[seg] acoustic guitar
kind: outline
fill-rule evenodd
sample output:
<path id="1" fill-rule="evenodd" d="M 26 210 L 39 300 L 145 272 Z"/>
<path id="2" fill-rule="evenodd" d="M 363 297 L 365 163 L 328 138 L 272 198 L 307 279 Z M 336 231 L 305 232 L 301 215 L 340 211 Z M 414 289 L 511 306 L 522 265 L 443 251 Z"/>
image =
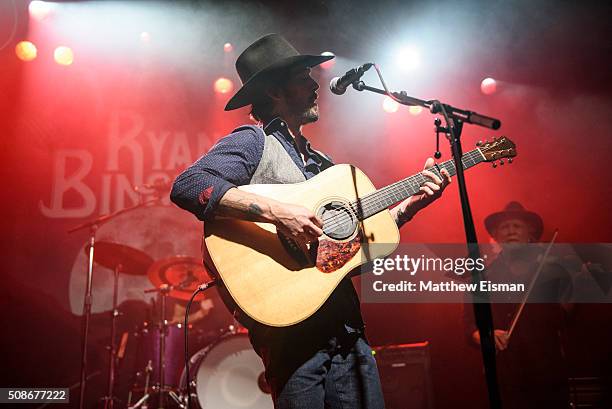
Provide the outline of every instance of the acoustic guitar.
<path id="1" fill-rule="evenodd" d="M 231 309 L 239 308 L 250 318 L 263 324 L 280 327 L 299 323 L 313 314 L 320 308 L 343 278 L 369 261 L 387 256 L 395 250 L 400 240 L 399 229 L 387 208 L 419 192 L 420 186 L 428 179 L 421 172 L 377 190 L 368 177 L 360 170 L 352 165 L 340 164 L 331 167 L 304 182 L 293 184 L 258 184 L 241 186 L 237 188 L 283 202 L 301 205 L 312 210 L 323 222 L 323 235 L 306 249 L 297 245 L 290 239 L 277 233 L 275 225 L 220 217 L 205 223 L 203 248 L 205 264 L 215 275 L 225 297 L 230 297 Z M 489 142 L 477 144 L 477 148 L 462 155 L 462 169 L 468 169 L 482 162 L 495 162 L 516 156 L 516 145 L 505 136 Z M 456 174 L 455 161 L 449 160 L 428 169 L 440 176 L 440 169 L 446 169 L 451 176 Z"/>

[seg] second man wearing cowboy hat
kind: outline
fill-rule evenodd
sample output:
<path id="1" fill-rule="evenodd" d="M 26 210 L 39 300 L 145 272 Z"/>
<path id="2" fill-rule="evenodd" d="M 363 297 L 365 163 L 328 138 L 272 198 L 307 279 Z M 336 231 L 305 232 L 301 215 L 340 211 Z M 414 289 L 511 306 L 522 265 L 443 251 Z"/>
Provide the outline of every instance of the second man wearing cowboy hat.
<path id="1" fill-rule="evenodd" d="M 533 289 L 529 300 L 539 300 L 543 303 L 530 303 L 525 306 L 510 339 L 508 330 L 518 309 L 517 299 L 510 296 L 506 299 L 497 300 L 492 309 L 495 327 L 494 336 L 498 357 L 498 371 L 502 401 L 507 408 L 567 408 L 569 404 L 567 378 L 561 335 L 564 328 L 565 312 L 559 303 L 569 284 L 569 275 L 562 267 L 552 261 L 546 263 Z M 537 213 L 526 210 L 519 202 L 511 201 L 503 210 L 489 215 L 484 223 L 488 232 L 502 250 L 487 268 L 485 278 L 501 282 L 529 282 L 537 268 L 542 249 L 536 244 L 543 234 L 543 220 Z M 480 339 L 473 317 L 472 308 L 464 308 L 465 331 L 470 343 L 480 345 Z"/>

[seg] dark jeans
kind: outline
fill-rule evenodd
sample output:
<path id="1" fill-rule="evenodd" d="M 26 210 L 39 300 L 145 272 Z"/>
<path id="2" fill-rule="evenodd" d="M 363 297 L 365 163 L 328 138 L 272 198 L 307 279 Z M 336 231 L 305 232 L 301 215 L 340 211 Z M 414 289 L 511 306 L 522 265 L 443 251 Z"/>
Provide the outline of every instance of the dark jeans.
<path id="1" fill-rule="evenodd" d="M 327 349 L 320 350 L 298 368 L 288 379 L 279 392 L 278 385 L 271 384 L 276 409 L 383 409 L 384 404 L 380 380 L 375 360 L 371 349 L 364 339 L 360 337 L 352 346 L 336 345 L 335 339 L 331 340 Z"/>

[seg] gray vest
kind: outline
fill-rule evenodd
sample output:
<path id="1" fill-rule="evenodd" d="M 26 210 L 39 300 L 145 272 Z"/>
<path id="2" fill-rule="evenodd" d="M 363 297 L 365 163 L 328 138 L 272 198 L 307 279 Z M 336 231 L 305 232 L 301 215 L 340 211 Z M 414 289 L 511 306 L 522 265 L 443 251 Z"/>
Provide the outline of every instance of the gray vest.
<path id="1" fill-rule="evenodd" d="M 265 137 L 263 153 L 259 163 L 251 179 L 249 184 L 281 184 L 296 183 L 305 181 L 306 179 L 302 172 L 294 162 L 281 143 L 272 135 L 266 135 L 261 128 L 257 127 L 255 131 L 264 133 Z M 226 291 L 224 287 L 220 286 L 221 295 L 230 311 L 241 324 L 253 331 L 256 329 L 265 330 L 266 327 L 255 322 L 239 309 Z"/>
<path id="2" fill-rule="evenodd" d="M 261 159 L 251 179 L 250 184 L 279 184 L 296 183 L 305 181 L 306 179 L 302 172 L 292 159 L 283 146 L 273 135 L 266 135 L 265 137 L 264 147 Z M 263 132 L 260 127 L 258 132 Z"/>

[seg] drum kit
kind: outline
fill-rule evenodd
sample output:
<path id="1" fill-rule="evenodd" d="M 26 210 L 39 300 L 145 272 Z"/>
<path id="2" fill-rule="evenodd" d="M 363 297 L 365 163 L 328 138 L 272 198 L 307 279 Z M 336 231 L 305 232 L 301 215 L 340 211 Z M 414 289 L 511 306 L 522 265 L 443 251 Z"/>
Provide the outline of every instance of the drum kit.
<path id="1" fill-rule="evenodd" d="M 269 409 L 273 407 L 269 388 L 265 382 L 263 364 L 250 345 L 247 330 L 238 324 L 224 307 L 215 289 L 208 290 L 196 297 L 194 302 L 195 312 L 189 316 L 187 332 L 183 322 L 187 302 L 200 284 L 212 281 L 212 277 L 198 258 L 179 254 L 171 255 L 157 259 L 144 250 L 136 248 L 134 240 L 129 245 L 121 242 L 121 234 L 102 238 L 97 237 L 98 227 L 113 220 L 129 218 L 129 213 L 138 218 L 150 211 L 153 218 L 161 206 L 160 190 L 158 185 L 154 199 L 77 226 L 70 231 L 88 228 L 90 232 L 90 241 L 83 249 L 88 258 L 88 270 L 84 301 L 83 352 L 87 349 L 87 335 L 92 306 L 92 286 L 94 265 L 112 270 L 112 303 L 109 328 L 110 336 L 106 395 L 100 399 L 105 409 L 187 408 L 187 396 L 189 390 L 192 405 L 201 409 L 214 408 Z M 148 319 L 119 335 L 118 324 L 124 314 L 119 304 L 120 277 L 146 277 L 152 286 L 141 291 L 149 296 L 155 295 L 146 306 Z M 80 408 L 84 407 L 87 359 L 85 352 L 82 358 L 81 397 Z M 185 334 L 196 352 L 190 355 L 187 372 L 185 369 Z M 160 217 L 161 231 L 173 230 Z M 197 235 L 196 231 L 181 231 L 183 235 Z M 149 229 L 146 235 L 149 240 L 153 230 Z M 187 373 L 191 376 L 188 389 Z M 128 396 L 117 396 L 126 391 Z"/>

